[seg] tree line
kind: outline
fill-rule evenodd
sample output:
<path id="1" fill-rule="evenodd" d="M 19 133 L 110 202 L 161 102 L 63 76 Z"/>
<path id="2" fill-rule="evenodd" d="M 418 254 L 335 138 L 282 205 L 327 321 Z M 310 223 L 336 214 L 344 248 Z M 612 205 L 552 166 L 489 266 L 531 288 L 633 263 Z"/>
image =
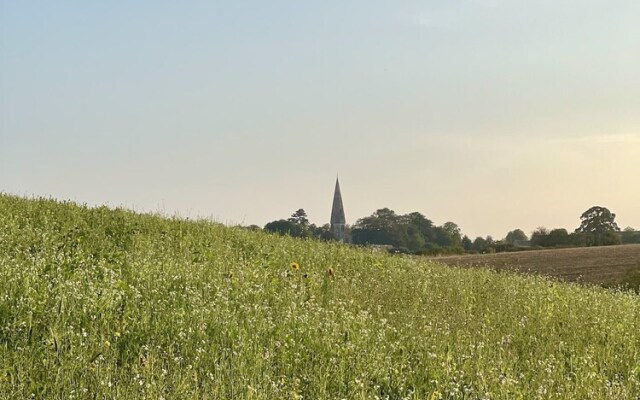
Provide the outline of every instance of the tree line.
<path id="1" fill-rule="evenodd" d="M 511 230 L 503 239 L 495 240 L 490 236 L 471 239 L 462 233 L 458 225 L 450 221 L 438 226 L 421 213 L 415 212 L 401 215 L 388 208 L 377 209 L 372 215 L 358 219 L 354 225 L 347 228 L 348 241 L 356 245 L 378 246 L 392 252 L 429 255 L 442 254 L 485 253 L 523 250 L 550 247 L 573 247 L 596 246 L 632 243 L 640 243 L 640 232 L 628 227 L 621 231 L 615 220 L 615 214 L 604 207 L 593 206 L 580 216 L 580 226 L 570 233 L 564 227 L 550 230 L 540 227 L 533 231 L 530 238 L 520 229 Z M 327 241 L 335 240 L 329 224 L 318 226 L 310 223 L 304 209 L 298 209 L 287 219 L 276 220 L 266 224 L 263 229 L 270 232 L 304 238 L 313 238 Z M 251 229 L 260 229 L 257 225 Z"/>
<path id="2" fill-rule="evenodd" d="M 580 247 L 640 243 L 640 232 L 630 227 L 628 227 L 621 231 L 615 220 L 616 215 L 606 208 L 598 206 L 594 206 L 587 210 L 580 216 L 581 222 L 580 226 L 573 232 L 569 233 L 566 229 L 560 228 L 549 230 L 544 227 L 539 227 L 532 233 L 531 242 L 532 245 L 542 247 Z"/>
<path id="3" fill-rule="evenodd" d="M 306 238 L 313 238 L 327 241 L 336 239 L 333 236 L 329 223 L 321 226 L 317 226 L 309 222 L 307 215 L 304 209 L 298 209 L 287 219 L 276 220 L 268 223 L 264 226 L 264 230 L 270 232 L 277 233 L 281 235 L 288 235 L 293 237 Z M 252 226 L 253 229 L 260 229 L 256 226 Z"/>

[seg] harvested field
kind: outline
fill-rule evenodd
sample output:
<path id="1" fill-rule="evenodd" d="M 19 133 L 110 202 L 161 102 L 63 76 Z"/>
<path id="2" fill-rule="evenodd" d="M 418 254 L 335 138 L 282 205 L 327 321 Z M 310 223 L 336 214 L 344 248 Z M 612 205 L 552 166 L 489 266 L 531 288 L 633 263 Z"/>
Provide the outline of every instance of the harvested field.
<path id="1" fill-rule="evenodd" d="M 445 264 L 466 267 L 489 267 L 499 270 L 509 269 L 524 273 L 532 273 L 552 276 L 568 281 L 574 281 L 607 285 L 614 285 L 621 282 L 631 274 L 640 272 L 640 245 L 621 245 L 615 246 L 537 250 L 490 254 L 434 257 L 434 261 Z"/>

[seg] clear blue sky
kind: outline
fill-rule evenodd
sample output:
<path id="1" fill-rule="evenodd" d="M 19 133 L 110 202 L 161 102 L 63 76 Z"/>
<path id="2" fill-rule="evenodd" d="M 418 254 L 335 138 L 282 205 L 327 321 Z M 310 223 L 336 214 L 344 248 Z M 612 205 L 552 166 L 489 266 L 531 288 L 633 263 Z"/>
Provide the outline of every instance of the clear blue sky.
<path id="1" fill-rule="evenodd" d="M 335 175 L 339 172 L 348 223 L 386 206 L 400 213 L 419 211 L 438 224 L 453 220 L 470 236 L 490 234 L 499 239 L 517 227 L 528 233 L 538 226 L 576 228 L 581 213 L 592 205 L 604 205 L 616 213 L 619 225 L 640 228 L 640 2 L 636 0 L 436 1 L 370 1 L 307 1 L 163 2 L 4 1 L 0 3 L 0 191 L 24 195 L 38 195 L 187 216 L 209 216 L 226 223 L 261 224 L 287 216 L 302 206 L 316 224 L 328 223 Z"/>

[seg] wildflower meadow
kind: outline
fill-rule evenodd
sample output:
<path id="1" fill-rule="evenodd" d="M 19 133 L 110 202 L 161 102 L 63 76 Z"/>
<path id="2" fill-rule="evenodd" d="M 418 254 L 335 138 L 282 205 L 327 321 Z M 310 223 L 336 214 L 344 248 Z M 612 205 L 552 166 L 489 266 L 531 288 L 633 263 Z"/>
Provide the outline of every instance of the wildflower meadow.
<path id="1" fill-rule="evenodd" d="M 637 294 L 558 282 L 546 278 L 442 266 L 416 258 L 393 256 L 347 245 L 279 237 L 204 221 L 190 221 L 103 207 L 91 208 L 67 202 L 0 195 L 0 399 L 634 399 L 640 399 L 640 298 Z"/>

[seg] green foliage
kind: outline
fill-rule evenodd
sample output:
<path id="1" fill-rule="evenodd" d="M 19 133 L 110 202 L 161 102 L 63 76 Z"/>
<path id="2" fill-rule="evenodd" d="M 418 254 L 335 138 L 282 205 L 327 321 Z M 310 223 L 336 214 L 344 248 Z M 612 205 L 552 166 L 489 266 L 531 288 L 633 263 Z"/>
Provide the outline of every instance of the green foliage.
<path id="1" fill-rule="evenodd" d="M 398 247 L 402 247 L 406 234 L 407 223 L 401 223 L 401 218 L 394 211 L 387 208 L 377 210 L 370 216 L 359 219 L 353 227 L 352 232 L 352 239 L 354 244 L 368 244 L 391 245 Z"/>
<path id="2" fill-rule="evenodd" d="M 566 229 L 562 228 L 557 228 L 550 231 L 548 239 L 548 246 L 555 246 L 560 247 L 569 245 L 570 241 L 569 238 L 569 234 Z"/>
<path id="3" fill-rule="evenodd" d="M 324 241 L 328 241 L 335 240 L 334 236 L 332 232 L 329 224 L 325 224 L 321 226 L 315 226 L 314 224 L 310 224 L 310 229 L 312 236 L 316 238 Z M 349 233 L 349 229 L 347 226 L 346 233 L 348 239 Z"/>
<path id="4" fill-rule="evenodd" d="M 628 289 L 633 290 L 640 295 L 640 263 L 636 268 L 628 271 L 626 275 L 623 279 L 621 283 L 623 287 Z"/>
<path id="5" fill-rule="evenodd" d="M 461 243 L 465 251 L 469 251 L 472 250 L 473 246 L 473 243 L 470 238 L 466 235 L 463 236 Z"/>
<path id="6" fill-rule="evenodd" d="M 509 244 L 513 245 L 518 241 L 527 241 L 528 239 L 527 235 L 520 229 L 516 229 L 514 230 L 509 232 L 506 236 L 505 241 Z"/>
<path id="7" fill-rule="evenodd" d="M 532 233 L 531 237 L 531 241 L 532 245 L 537 246 L 548 246 L 548 241 L 547 239 L 549 235 L 549 231 L 544 227 L 539 227 Z"/>
<path id="8" fill-rule="evenodd" d="M 559 228 L 548 231 L 545 227 L 540 227 L 533 232 L 531 242 L 534 246 L 549 247 L 581 247 L 592 246 L 613 245 L 621 243 L 620 236 L 617 232 L 609 231 L 601 233 L 583 232 L 574 232 L 570 234 L 563 228 Z"/>
<path id="9" fill-rule="evenodd" d="M 298 238 L 313 238 L 325 241 L 335 240 L 329 224 L 318 226 L 309 223 L 306 212 L 302 209 L 299 209 L 291 215 L 289 219 L 285 220 L 283 219 L 270 222 L 265 225 L 264 231 L 278 234 L 284 236 L 285 235 Z M 347 234 L 349 232 L 347 228 Z"/>
<path id="10" fill-rule="evenodd" d="M 478 253 L 495 253 L 495 242 L 491 236 L 487 236 L 486 238 L 478 237 L 473 241 L 472 250 Z"/>
<path id="11" fill-rule="evenodd" d="M 447 222 L 440 227 L 434 227 L 435 243 L 443 247 L 451 247 L 458 248 L 462 246 L 462 241 L 460 229 L 455 223 L 451 222 Z"/>
<path id="12" fill-rule="evenodd" d="M 567 247 L 574 246 L 578 247 L 591 246 L 613 245 L 621 243 L 621 237 L 626 237 L 617 233 L 620 230 L 615 221 L 615 214 L 611 213 L 607 208 L 595 206 L 581 214 L 581 225 L 574 232 L 570 234 L 564 229 L 556 229 L 549 231 L 543 227 L 539 227 L 533 232 L 531 240 L 532 244 L 536 246 L 549 247 Z"/>
<path id="13" fill-rule="evenodd" d="M 308 233 L 304 226 L 300 225 L 293 221 L 289 220 L 280 219 L 280 220 L 270 222 L 265 225 L 264 230 L 268 232 L 276 233 L 282 235 L 288 235 L 294 237 L 306 237 Z"/>
<path id="14" fill-rule="evenodd" d="M 426 263 L 414 257 L 394 257 L 372 250 L 356 249 L 340 244 L 282 237 L 201 221 L 186 221 L 44 200 L 26 200 L 0 194 L 0 398 L 71 399 L 327 399 L 331 398 L 448 399 L 637 399 L 640 394 L 640 298 L 633 294 L 552 282 L 540 277 L 524 277 L 485 270 L 465 270 Z"/>
<path id="15" fill-rule="evenodd" d="M 295 212 L 294 212 L 288 220 L 294 223 L 302 226 L 305 227 L 309 225 L 309 223 L 306 212 L 302 209 L 299 209 Z"/>
<path id="16" fill-rule="evenodd" d="M 594 246 L 620 244 L 620 236 L 614 233 L 621 231 L 615 221 L 615 214 L 610 212 L 606 207 L 594 206 L 587 210 L 580 216 L 581 224 L 575 231 L 577 233 L 583 233 L 588 235 L 587 240 L 587 245 L 592 245 Z"/>
<path id="17" fill-rule="evenodd" d="M 620 231 L 620 230 L 615 221 L 615 214 L 612 213 L 606 208 L 598 206 L 594 206 L 583 213 L 580 218 L 581 219 L 581 223 L 580 227 L 576 229 L 576 232 L 593 233 L 602 233 L 614 231 Z"/>
<path id="18" fill-rule="evenodd" d="M 594 234 L 594 245 L 616 245 L 621 244 L 621 240 L 620 235 L 616 232 L 612 231 L 608 231 L 601 234 Z"/>
<path id="19" fill-rule="evenodd" d="M 621 238 L 621 242 L 625 244 L 631 244 L 640 243 L 640 231 L 636 231 L 633 227 L 628 227 L 623 230 L 623 231 L 620 238 Z"/>
<path id="20" fill-rule="evenodd" d="M 462 240 L 459 227 L 454 222 L 447 222 L 440 227 L 434 226 L 432 222 L 423 215 L 417 212 L 410 213 L 405 215 L 397 215 L 394 211 L 387 208 L 376 210 L 372 215 L 358 220 L 352 230 L 352 239 L 354 244 L 360 244 L 389 245 L 394 246 L 393 252 L 398 252 L 418 254 L 439 254 L 458 253 L 462 246 Z"/>

